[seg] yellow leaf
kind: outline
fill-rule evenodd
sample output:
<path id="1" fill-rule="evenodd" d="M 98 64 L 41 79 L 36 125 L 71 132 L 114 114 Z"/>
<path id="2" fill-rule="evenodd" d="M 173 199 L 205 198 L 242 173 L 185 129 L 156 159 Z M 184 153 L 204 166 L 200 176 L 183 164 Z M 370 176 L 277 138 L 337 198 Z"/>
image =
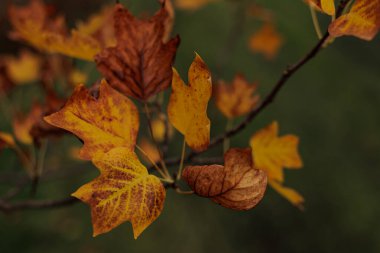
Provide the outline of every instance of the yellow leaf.
<path id="1" fill-rule="evenodd" d="M 14 133 L 17 139 L 24 144 L 31 145 L 33 142 L 33 138 L 30 133 L 31 130 L 34 125 L 41 119 L 43 111 L 41 106 L 38 104 L 34 104 L 31 110 L 27 116 L 20 116 L 16 117 L 13 121 L 13 127 Z"/>
<path id="2" fill-rule="evenodd" d="M 306 0 L 306 2 L 316 9 L 325 13 L 331 16 L 335 15 L 336 12 L 334 0 Z"/>
<path id="3" fill-rule="evenodd" d="M 99 98 L 95 99 L 83 85 L 79 85 L 75 90 L 74 93 L 63 108 L 58 112 L 46 117 L 45 120 L 49 123 L 55 126 L 69 131 L 73 133 L 83 140 L 84 145 L 80 153 L 82 159 L 90 160 L 97 153 L 103 153 L 108 151 L 115 147 L 127 147 L 132 151 L 135 146 L 139 125 L 138 111 L 133 102 L 110 87 L 104 79 L 100 85 Z"/>
<path id="4" fill-rule="evenodd" d="M 284 182 L 283 169 L 284 167 L 289 168 L 298 169 L 303 166 L 302 161 L 298 152 L 298 146 L 299 140 L 297 136 L 293 135 L 287 135 L 278 137 L 278 122 L 274 122 L 265 128 L 260 130 L 251 137 L 250 144 L 252 148 L 253 159 L 257 168 L 266 171 L 270 179 L 274 179 L 280 182 Z"/>
<path id="5" fill-rule="evenodd" d="M 4 132 L 0 132 L 0 150 L 5 147 L 15 147 L 16 145 L 15 141 L 12 135 L 9 134 Z"/>
<path id="6" fill-rule="evenodd" d="M 71 195 L 90 205 L 92 213 L 93 233 L 94 236 L 108 232 L 119 225 L 129 220 L 132 224 L 135 240 L 161 213 L 163 207 L 166 194 L 165 189 L 159 179 L 153 175 L 149 175 L 147 170 L 139 161 L 135 154 L 127 148 L 120 147 L 111 150 L 105 154 L 99 154 L 94 157 L 93 162 L 100 171 L 100 176 L 78 189 L 78 190 Z"/>
<path id="7" fill-rule="evenodd" d="M 175 4 L 177 8 L 187 10 L 196 10 L 203 7 L 208 4 L 210 3 L 220 1 L 218 0 L 175 0 Z"/>
<path id="8" fill-rule="evenodd" d="M 4 61 L 6 66 L 7 72 L 10 78 L 14 83 L 18 84 L 22 84 L 29 83 L 35 81 L 40 77 L 41 63 L 41 59 L 36 55 L 28 51 L 21 51 L 21 52 L 18 58 L 14 57 L 5 57 Z"/>
<path id="9" fill-rule="evenodd" d="M 281 195 L 294 205 L 300 209 L 302 210 L 304 209 L 303 205 L 304 201 L 304 198 L 296 191 L 290 188 L 286 187 L 285 187 L 280 183 L 275 180 L 269 180 L 269 185 Z"/>
<path id="10" fill-rule="evenodd" d="M 41 0 L 32 0 L 28 6 L 23 7 L 19 7 L 12 5 L 9 8 L 9 15 L 10 21 L 14 29 L 12 36 L 14 38 L 24 40 L 39 49 L 52 53 L 60 53 L 72 57 L 92 61 L 94 56 L 101 50 L 99 42 L 93 37 L 85 34 L 80 34 L 77 30 L 72 30 L 70 34 L 67 33 L 63 18 L 59 17 L 53 19 L 49 16 L 47 8 Z"/>
<path id="11" fill-rule="evenodd" d="M 376 35 L 380 29 L 380 0 L 356 0 L 349 13 L 343 15 L 331 23 L 329 27 L 329 32 L 331 36 L 338 37 L 346 35 L 356 36 L 357 37 L 364 40 L 372 40 Z"/>
<path id="12" fill-rule="evenodd" d="M 188 78 L 189 80 L 189 86 L 185 85 L 175 68 L 173 71 L 172 92 L 169 102 L 168 111 L 169 120 L 175 128 L 185 136 L 186 143 L 194 150 L 201 151 L 207 149 L 210 141 L 210 121 L 207 115 L 207 110 L 208 102 L 211 96 L 212 91 L 211 74 L 208 68 L 199 55 L 196 56 L 189 70 Z"/>
<path id="13" fill-rule="evenodd" d="M 152 120 L 152 127 L 153 135 L 156 141 L 160 142 L 164 141 L 166 133 L 170 139 L 171 136 L 172 138 L 173 133 L 173 129 L 171 125 L 168 126 L 168 129 L 166 129 L 166 123 L 164 118 L 166 116 L 160 117 L 159 117 Z M 168 131 L 168 133 L 165 132 Z"/>
<path id="14" fill-rule="evenodd" d="M 256 106 L 259 101 L 259 96 L 254 94 L 257 88 L 257 84 L 249 84 L 247 80 L 241 75 L 236 75 L 235 79 L 233 80 L 232 85 L 227 85 L 224 81 L 219 82 L 215 89 L 214 93 L 216 100 L 216 104 L 219 110 L 227 117 L 231 119 L 236 117 L 241 116 L 247 113 Z"/>
<path id="15" fill-rule="evenodd" d="M 69 79 L 71 83 L 75 86 L 82 83 L 86 83 L 88 79 L 88 75 L 80 70 L 76 69 L 74 69 L 70 74 Z"/>
<path id="16" fill-rule="evenodd" d="M 272 23 L 267 23 L 263 25 L 263 27 L 256 33 L 255 33 L 250 37 L 249 46 L 252 51 L 257 53 L 261 53 L 269 60 L 273 59 L 278 53 L 279 50 L 283 43 L 283 39 L 281 35 L 277 31 Z"/>
<path id="17" fill-rule="evenodd" d="M 160 161 L 160 154 L 158 150 L 155 145 L 154 145 L 144 138 L 145 139 L 142 139 L 139 145 L 140 147 L 145 153 L 143 157 L 146 161 L 147 162 L 151 163 L 152 161 L 156 163 L 159 161 Z M 145 157 L 145 155 L 147 156 L 149 157 Z"/>

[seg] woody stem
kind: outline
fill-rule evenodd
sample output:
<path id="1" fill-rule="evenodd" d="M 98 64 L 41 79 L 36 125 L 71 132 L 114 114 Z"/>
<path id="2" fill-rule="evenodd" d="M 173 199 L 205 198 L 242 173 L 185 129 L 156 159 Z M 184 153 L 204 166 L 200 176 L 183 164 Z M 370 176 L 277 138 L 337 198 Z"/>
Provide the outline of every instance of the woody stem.
<path id="1" fill-rule="evenodd" d="M 181 159 L 177 175 L 176 179 L 179 180 L 181 179 L 182 175 L 183 168 L 185 156 L 186 150 L 186 142 L 184 137 L 183 142 L 181 155 Z"/>

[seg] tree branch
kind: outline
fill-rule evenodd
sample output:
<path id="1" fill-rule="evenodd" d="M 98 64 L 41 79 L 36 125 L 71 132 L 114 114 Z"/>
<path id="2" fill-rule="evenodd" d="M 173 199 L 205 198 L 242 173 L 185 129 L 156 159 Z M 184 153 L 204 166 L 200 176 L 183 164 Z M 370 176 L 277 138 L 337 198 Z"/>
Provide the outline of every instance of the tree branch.
<path id="1" fill-rule="evenodd" d="M 46 209 L 62 207 L 70 205 L 77 203 L 79 203 L 78 199 L 72 197 L 68 197 L 66 198 L 55 200 L 28 200 L 11 203 L 8 202 L 3 200 L 0 200 L 0 211 L 6 213 L 23 210 L 30 209 Z"/>

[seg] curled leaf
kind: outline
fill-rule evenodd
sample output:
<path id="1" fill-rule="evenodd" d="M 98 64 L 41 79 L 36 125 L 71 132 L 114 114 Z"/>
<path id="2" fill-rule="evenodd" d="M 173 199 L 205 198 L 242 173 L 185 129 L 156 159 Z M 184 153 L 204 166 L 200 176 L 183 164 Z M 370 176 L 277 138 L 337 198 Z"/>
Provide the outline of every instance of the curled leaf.
<path id="1" fill-rule="evenodd" d="M 283 43 L 283 38 L 278 32 L 273 24 L 269 22 L 264 24 L 260 30 L 250 36 L 249 47 L 253 52 L 257 53 L 261 53 L 269 60 L 273 59 L 277 55 L 279 50 Z"/>
<path id="2" fill-rule="evenodd" d="M 211 96 L 212 91 L 211 74 L 208 68 L 199 55 L 197 55 L 190 67 L 188 75 L 189 83 L 189 87 L 185 84 L 175 69 L 173 70 L 172 93 L 170 97 L 168 108 L 168 116 L 171 123 L 177 130 L 185 136 L 186 143 L 194 150 L 200 151 L 207 149 L 210 141 L 210 121 L 207 115 L 207 110 L 208 102 Z"/>
<path id="3" fill-rule="evenodd" d="M 257 89 L 257 84 L 249 84 L 247 80 L 241 75 L 236 75 L 231 85 L 227 85 L 225 82 L 221 81 L 216 85 L 214 94 L 216 99 L 216 104 L 219 110 L 227 117 L 231 119 L 236 117 L 241 116 L 247 113 L 258 104 L 259 100 L 259 96 L 254 94 Z"/>
<path id="4" fill-rule="evenodd" d="M 94 236 L 108 232 L 119 225 L 127 221 L 131 221 L 135 240 L 161 213 L 163 207 L 166 194 L 165 189 L 159 179 L 153 175 L 149 175 L 147 170 L 139 161 L 136 155 L 127 148 L 117 147 L 104 154 L 99 153 L 94 156 L 93 162 L 100 171 L 100 176 L 81 187 L 71 195 L 90 205 L 92 214 L 93 232 Z"/>
<path id="5" fill-rule="evenodd" d="M 116 4 L 114 15 L 115 23 L 115 31 L 117 43 L 116 47 L 110 47 L 105 49 L 99 54 L 95 58 L 98 70 L 104 75 L 112 87 L 124 94 L 142 100 L 146 100 L 150 97 L 167 88 L 170 84 L 172 76 L 172 67 L 179 42 L 179 37 L 170 40 L 166 43 L 163 42 L 165 38 L 165 25 L 168 15 L 167 9 L 163 6 L 150 20 L 141 20 L 137 19 L 126 9 L 120 4 Z"/>
<path id="6" fill-rule="evenodd" d="M 335 15 L 335 11 L 336 12 L 334 0 L 306 0 L 307 3 L 316 9 L 327 14 L 331 16 Z"/>
<path id="7" fill-rule="evenodd" d="M 99 95 L 98 99 L 91 96 L 89 92 L 83 85 L 79 85 L 75 90 L 73 94 L 64 107 L 59 111 L 44 118 L 48 123 L 60 128 L 62 128 L 73 133 L 83 140 L 84 145 L 80 153 L 82 159 L 90 160 L 96 153 L 103 153 L 108 151 L 115 147 L 126 147 L 133 151 L 135 146 L 139 125 L 138 111 L 133 102 L 113 89 L 103 80 L 100 86 Z"/>
<path id="8" fill-rule="evenodd" d="M 183 173 L 183 177 L 192 190 L 199 196 L 210 198 L 215 202 L 227 208 L 238 210 L 247 210 L 256 206 L 262 199 L 266 189 L 267 181 L 267 177 L 265 172 L 254 168 L 251 156 L 251 150 L 234 148 L 227 151 L 224 157 L 225 161 L 225 165 L 195 166 L 190 166 L 186 167 Z"/>
<path id="9" fill-rule="evenodd" d="M 361 39 L 366 40 L 372 40 L 380 30 L 380 0 L 356 0 L 349 13 L 343 15 L 331 23 L 329 27 L 329 32 L 331 36 L 336 37 L 347 35 L 355 36 Z"/>

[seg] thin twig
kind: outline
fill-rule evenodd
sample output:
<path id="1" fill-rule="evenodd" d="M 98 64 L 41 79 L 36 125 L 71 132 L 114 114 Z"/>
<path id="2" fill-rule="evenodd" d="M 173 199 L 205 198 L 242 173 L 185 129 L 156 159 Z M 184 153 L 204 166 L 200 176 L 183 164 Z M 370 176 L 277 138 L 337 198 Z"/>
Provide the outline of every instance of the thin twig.
<path id="1" fill-rule="evenodd" d="M 72 197 L 68 197 L 66 198 L 54 200 L 28 200 L 11 203 L 3 200 L 0 200 L 0 211 L 7 213 L 7 212 L 11 212 L 29 209 L 46 209 L 62 207 L 74 204 L 79 202 L 78 199 Z"/>

